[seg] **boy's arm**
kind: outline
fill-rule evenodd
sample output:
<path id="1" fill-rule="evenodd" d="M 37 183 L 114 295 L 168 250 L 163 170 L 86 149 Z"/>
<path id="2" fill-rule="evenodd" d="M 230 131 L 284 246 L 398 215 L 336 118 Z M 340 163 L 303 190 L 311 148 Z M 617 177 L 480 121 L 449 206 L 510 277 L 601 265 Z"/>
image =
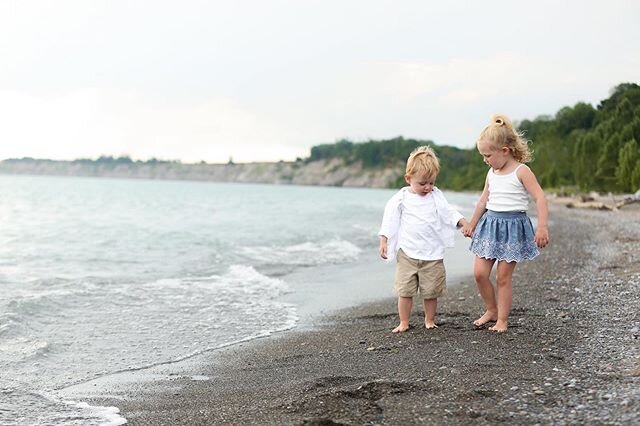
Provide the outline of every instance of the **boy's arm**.
<path id="1" fill-rule="evenodd" d="M 388 239 L 385 235 L 380 235 L 379 238 L 380 241 L 379 246 L 379 251 L 381 258 L 386 259 L 388 258 L 387 253 L 388 243 Z"/>
<path id="2" fill-rule="evenodd" d="M 459 228 L 464 228 L 464 227 L 469 225 L 469 222 L 463 217 L 457 222 L 456 226 Z"/>
<path id="3" fill-rule="evenodd" d="M 392 226 L 394 211 L 396 207 L 395 196 L 386 203 L 385 207 L 382 221 L 380 229 L 378 233 L 379 236 L 384 236 L 388 238 L 390 235 L 393 226 Z"/>
<path id="4" fill-rule="evenodd" d="M 396 220 L 397 210 L 399 206 L 399 202 L 400 192 L 395 195 L 386 203 L 381 226 L 378 233 L 379 239 L 379 248 L 380 256 L 384 259 L 388 259 L 388 240 L 394 232 L 394 221 Z"/>
<path id="5" fill-rule="evenodd" d="M 459 228 L 464 226 L 468 223 L 462 214 L 460 213 L 449 204 L 444 195 L 440 190 L 441 199 L 444 203 L 449 214 L 451 220 L 451 224 Z"/>
<path id="6" fill-rule="evenodd" d="M 378 235 L 383 235 L 390 239 L 396 230 L 397 231 L 399 215 L 398 214 L 402 201 L 403 195 L 403 190 L 399 190 L 388 200 L 385 206 L 382 223 Z"/>

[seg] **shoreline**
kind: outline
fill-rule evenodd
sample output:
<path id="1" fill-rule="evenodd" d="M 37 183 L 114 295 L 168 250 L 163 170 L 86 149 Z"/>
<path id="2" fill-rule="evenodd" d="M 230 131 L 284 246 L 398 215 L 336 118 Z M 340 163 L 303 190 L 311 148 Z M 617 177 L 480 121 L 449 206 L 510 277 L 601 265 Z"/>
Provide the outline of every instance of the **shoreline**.
<path id="1" fill-rule="evenodd" d="M 351 307 L 326 316 L 314 329 L 294 330 L 273 338 L 260 339 L 199 358 L 197 362 L 182 366 L 182 373 L 161 373 L 152 381 L 127 384 L 127 390 L 119 396 L 95 396 L 92 403 L 117 406 L 130 424 L 404 424 L 433 423 L 441 424 L 538 423 L 585 423 L 623 424 L 640 421 L 640 226 L 640 212 L 634 209 L 614 213 L 572 209 L 552 204 L 550 228 L 552 243 L 535 261 L 519 264 L 514 276 L 514 301 L 509 330 L 504 336 L 471 326 L 471 321 L 483 311 L 472 278 L 465 278 L 460 286 L 450 286 L 448 296 L 439 302 L 437 321 L 441 328 L 429 332 L 420 326 L 400 335 L 389 333 L 397 321 L 395 299 Z M 414 307 L 412 325 L 422 324 L 421 310 Z"/>

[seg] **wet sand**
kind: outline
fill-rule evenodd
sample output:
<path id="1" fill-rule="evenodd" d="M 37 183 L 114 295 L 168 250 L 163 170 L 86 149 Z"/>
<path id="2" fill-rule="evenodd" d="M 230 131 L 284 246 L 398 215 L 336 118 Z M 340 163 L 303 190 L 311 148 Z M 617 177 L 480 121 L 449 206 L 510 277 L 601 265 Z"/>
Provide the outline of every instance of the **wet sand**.
<path id="1" fill-rule="evenodd" d="M 552 242 L 535 261 L 518 265 L 514 277 L 514 300 L 508 333 L 497 334 L 471 324 L 484 310 L 471 276 L 439 302 L 436 330 L 425 330 L 419 302 L 414 305 L 411 330 L 397 336 L 389 331 L 398 323 L 394 299 L 339 311 L 325 318 L 315 329 L 291 332 L 208 354 L 205 363 L 195 362 L 184 371 L 140 383 L 129 383 L 127 391 L 116 398 L 95 397 L 94 404 L 118 406 L 131 425 L 295 424 L 323 425 L 342 424 L 636 424 L 640 423 L 640 215 L 638 208 L 613 212 L 571 209 L 558 205 L 552 206 L 550 229 Z"/>

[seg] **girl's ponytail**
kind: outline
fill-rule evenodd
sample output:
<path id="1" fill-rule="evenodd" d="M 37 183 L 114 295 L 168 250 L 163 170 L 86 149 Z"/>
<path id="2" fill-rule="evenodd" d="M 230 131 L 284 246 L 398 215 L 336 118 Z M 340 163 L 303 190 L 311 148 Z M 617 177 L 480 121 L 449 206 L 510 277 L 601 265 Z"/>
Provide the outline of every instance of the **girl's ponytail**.
<path id="1" fill-rule="evenodd" d="M 523 134 L 515 129 L 510 119 L 504 115 L 496 114 L 491 117 L 490 124 L 484 128 L 480 135 L 480 139 L 488 140 L 494 147 L 499 148 L 506 146 L 511 150 L 513 156 L 518 162 L 525 163 L 531 161 L 531 151 L 528 145 L 528 141 Z"/>

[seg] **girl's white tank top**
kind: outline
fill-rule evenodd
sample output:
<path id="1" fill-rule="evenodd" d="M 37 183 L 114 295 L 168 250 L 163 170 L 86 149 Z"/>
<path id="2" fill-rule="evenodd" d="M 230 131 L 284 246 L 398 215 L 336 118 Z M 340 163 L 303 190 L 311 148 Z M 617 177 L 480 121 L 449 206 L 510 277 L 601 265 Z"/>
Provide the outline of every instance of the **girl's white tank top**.
<path id="1" fill-rule="evenodd" d="M 505 175 L 498 175 L 494 173 L 493 169 L 489 170 L 488 175 L 489 195 L 486 207 L 489 210 L 501 212 L 510 211 L 524 211 L 528 210 L 529 200 L 528 194 L 524 186 L 517 176 L 517 170 L 524 165 L 520 164 L 513 172 Z"/>

